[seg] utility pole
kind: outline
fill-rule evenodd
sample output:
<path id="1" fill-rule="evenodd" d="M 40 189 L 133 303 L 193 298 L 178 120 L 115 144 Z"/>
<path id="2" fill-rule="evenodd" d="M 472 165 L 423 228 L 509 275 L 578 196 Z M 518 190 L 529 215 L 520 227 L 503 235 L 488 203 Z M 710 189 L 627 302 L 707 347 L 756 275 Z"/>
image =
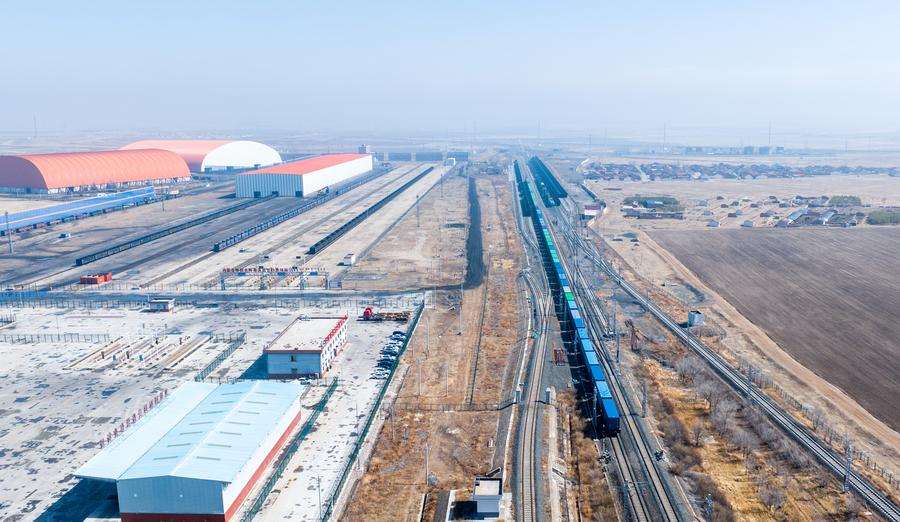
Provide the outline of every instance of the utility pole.
<path id="1" fill-rule="evenodd" d="M 462 335 L 462 312 L 463 304 L 464 286 L 463 288 L 464 282 L 465 274 L 463 271 L 462 278 L 460 284 L 460 290 L 459 313 L 458 317 L 459 321 L 458 325 L 459 329 L 458 335 Z"/>
<path id="2" fill-rule="evenodd" d="M 425 482 L 426 488 L 428 485 L 429 469 L 429 449 L 427 441 L 425 444 L 425 460 L 424 464 L 425 470 Z"/>
<path id="3" fill-rule="evenodd" d="M 843 492 L 849 492 L 850 488 L 849 482 L 852 471 L 852 445 L 848 438 L 845 445 L 846 460 L 845 469 L 845 474 L 843 484 Z"/>
<path id="4" fill-rule="evenodd" d="M 13 253 L 13 248 L 11 238 L 9 218 L 9 212 L 5 210 L 6 232 L 8 247 L 8 253 L 11 254 Z"/>
<path id="5" fill-rule="evenodd" d="M 711 494 L 707 494 L 705 501 L 705 505 L 704 510 L 707 520 L 711 522 L 713 515 L 713 500 Z"/>
<path id="6" fill-rule="evenodd" d="M 420 197 L 417 193 L 416 198 L 415 206 L 416 208 L 416 212 L 417 228 L 421 227 L 420 226 L 420 222 L 419 203 L 419 199 Z"/>
<path id="7" fill-rule="evenodd" d="M 642 381 L 642 396 L 641 400 L 642 414 L 642 418 L 646 418 L 647 402 L 647 396 L 646 381 Z"/>
<path id="8" fill-rule="evenodd" d="M 317 474 L 317 482 L 318 498 L 319 514 L 319 518 L 321 521 L 322 511 L 321 488 L 321 478 L 319 474 Z"/>

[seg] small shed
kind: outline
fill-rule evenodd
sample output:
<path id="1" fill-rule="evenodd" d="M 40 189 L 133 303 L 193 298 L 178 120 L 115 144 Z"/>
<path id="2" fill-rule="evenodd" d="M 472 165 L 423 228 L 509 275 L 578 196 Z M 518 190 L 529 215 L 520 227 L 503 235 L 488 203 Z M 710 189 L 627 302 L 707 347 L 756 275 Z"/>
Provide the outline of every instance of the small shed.
<path id="1" fill-rule="evenodd" d="M 154 298 L 149 301 L 149 306 L 148 310 L 151 312 L 173 312 L 175 309 L 175 298 Z"/>
<path id="2" fill-rule="evenodd" d="M 702 312 L 697 310 L 691 310 L 688 314 L 688 326 L 690 327 L 699 326 L 703 326 L 704 322 L 704 317 Z"/>

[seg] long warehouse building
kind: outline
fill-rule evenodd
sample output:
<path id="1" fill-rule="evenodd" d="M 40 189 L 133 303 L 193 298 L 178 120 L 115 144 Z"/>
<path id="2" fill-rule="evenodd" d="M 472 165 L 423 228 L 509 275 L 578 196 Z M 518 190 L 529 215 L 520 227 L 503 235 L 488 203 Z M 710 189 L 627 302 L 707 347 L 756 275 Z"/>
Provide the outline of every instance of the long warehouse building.
<path id="1" fill-rule="evenodd" d="M 289 440 L 301 417 L 300 399 L 305 386 L 295 382 L 247 381 L 220 385 L 198 382 L 185 383 L 115 439 L 74 474 L 80 478 L 115 482 L 122 522 L 227 522 L 233 519 L 250 492 Z"/>
<path id="2" fill-rule="evenodd" d="M 373 170 L 373 157 L 369 154 L 334 154 L 309 158 L 244 173 L 236 174 L 236 195 L 241 198 L 262 197 L 272 195 L 284 197 L 304 197 L 312 194 L 346 180 Z"/>
<path id="3" fill-rule="evenodd" d="M 120 150 L 159 149 L 167 150 L 182 157 L 191 172 L 197 173 L 249 169 L 255 169 L 281 163 L 282 159 L 280 155 L 274 148 L 258 142 L 243 140 L 143 140 L 126 145 Z"/>
<path id="4" fill-rule="evenodd" d="M 111 189 L 123 187 L 190 180 L 190 173 L 184 161 L 174 152 L 156 149 L 93 152 L 40 154 L 11 156 L 0 156 L 0 192 L 29 193 L 44 193 L 75 192 L 92 189 Z"/>

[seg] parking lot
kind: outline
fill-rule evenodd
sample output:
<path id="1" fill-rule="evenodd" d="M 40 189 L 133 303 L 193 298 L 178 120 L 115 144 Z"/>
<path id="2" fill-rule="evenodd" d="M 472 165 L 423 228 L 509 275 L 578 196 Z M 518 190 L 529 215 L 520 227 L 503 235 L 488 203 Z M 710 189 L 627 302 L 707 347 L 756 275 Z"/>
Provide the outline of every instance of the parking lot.
<path id="1" fill-rule="evenodd" d="M 407 324 L 394 322 L 373 323 L 352 319 L 348 328 L 348 346 L 337 358 L 335 366 L 326 378 L 338 377 L 340 383 L 323 412 L 317 419 L 314 429 L 294 456 L 256 520 L 316 520 L 319 512 L 319 499 L 326 499 L 332 492 L 385 380 L 373 376 L 383 346 L 387 344 L 393 330 L 406 330 Z M 305 406 L 311 407 L 319 401 L 325 392 L 325 386 L 312 389 L 304 401 Z"/>

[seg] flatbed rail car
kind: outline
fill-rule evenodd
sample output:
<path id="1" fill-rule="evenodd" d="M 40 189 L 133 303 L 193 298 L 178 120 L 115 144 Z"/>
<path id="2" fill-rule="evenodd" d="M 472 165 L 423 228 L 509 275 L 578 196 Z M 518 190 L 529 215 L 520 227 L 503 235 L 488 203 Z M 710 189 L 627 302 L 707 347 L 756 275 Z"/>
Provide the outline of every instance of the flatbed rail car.
<path id="1" fill-rule="evenodd" d="M 591 384 L 590 389 L 596 424 L 605 436 L 616 436 L 620 430 L 620 413 L 609 389 L 606 377 L 593 343 L 589 337 L 588 331 L 563 268 L 555 245 L 542 213 L 537 206 L 529 183 L 521 178 L 517 168 L 517 186 L 523 195 L 523 207 L 528 209 L 536 232 L 544 266 L 550 282 L 552 296 L 556 305 L 557 313 L 563 326 L 563 336 L 565 341 L 574 345 L 586 369 Z"/>

